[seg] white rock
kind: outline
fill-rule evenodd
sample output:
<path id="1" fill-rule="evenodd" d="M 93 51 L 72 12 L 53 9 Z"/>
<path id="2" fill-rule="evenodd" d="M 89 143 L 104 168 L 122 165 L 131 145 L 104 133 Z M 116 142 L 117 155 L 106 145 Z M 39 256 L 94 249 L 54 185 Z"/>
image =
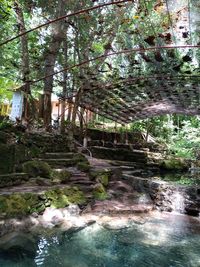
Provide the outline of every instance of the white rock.
<path id="1" fill-rule="evenodd" d="M 47 208 L 44 213 L 42 217 L 42 219 L 44 222 L 51 223 L 54 225 L 58 225 L 62 223 L 64 219 L 64 217 L 62 211 L 59 210 L 54 208 Z"/>
<path id="2" fill-rule="evenodd" d="M 76 216 L 78 216 L 79 215 L 81 210 L 80 209 L 78 206 L 79 205 L 70 204 L 72 205 L 70 205 L 67 207 L 63 209 L 63 213 L 65 217 Z"/>

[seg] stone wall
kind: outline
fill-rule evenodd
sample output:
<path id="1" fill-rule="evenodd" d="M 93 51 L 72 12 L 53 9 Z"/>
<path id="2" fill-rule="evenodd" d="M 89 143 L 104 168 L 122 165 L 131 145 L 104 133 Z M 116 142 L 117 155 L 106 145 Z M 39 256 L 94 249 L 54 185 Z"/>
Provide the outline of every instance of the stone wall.
<path id="1" fill-rule="evenodd" d="M 0 134 L 0 174 L 4 174 L 21 171 L 21 167 L 22 163 L 31 159 L 32 158 L 38 157 L 42 154 L 46 152 L 65 152 L 74 151 L 74 146 L 68 135 L 64 136 L 57 134 L 47 134 L 31 133 L 13 132 L 9 133 L 1 131 Z"/>

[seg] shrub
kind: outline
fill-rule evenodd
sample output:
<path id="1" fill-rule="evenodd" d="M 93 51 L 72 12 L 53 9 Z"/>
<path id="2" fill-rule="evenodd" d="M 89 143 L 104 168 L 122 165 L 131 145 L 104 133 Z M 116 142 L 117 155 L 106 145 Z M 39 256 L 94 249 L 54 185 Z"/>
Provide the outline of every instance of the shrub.
<path id="1" fill-rule="evenodd" d="M 48 163 L 40 161 L 35 160 L 33 161 L 28 161 L 23 164 L 23 171 L 29 175 L 29 177 L 36 177 L 51 178 L 52 169 L 51 168 Z"/>

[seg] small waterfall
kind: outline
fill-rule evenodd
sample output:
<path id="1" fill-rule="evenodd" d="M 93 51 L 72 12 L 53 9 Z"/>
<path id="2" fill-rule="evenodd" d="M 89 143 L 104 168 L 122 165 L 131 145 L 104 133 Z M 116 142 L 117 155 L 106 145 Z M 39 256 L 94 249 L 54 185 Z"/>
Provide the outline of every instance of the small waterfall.
<path id="1" fill-rule="evenodd" d="M 175 212 L 180 213 L 184 213 L 185 207 L 185 200 L 184 196 L 179 192 L 178 191 L 174 192 L 171 198 L 172 204 L 172 210 Z"/>

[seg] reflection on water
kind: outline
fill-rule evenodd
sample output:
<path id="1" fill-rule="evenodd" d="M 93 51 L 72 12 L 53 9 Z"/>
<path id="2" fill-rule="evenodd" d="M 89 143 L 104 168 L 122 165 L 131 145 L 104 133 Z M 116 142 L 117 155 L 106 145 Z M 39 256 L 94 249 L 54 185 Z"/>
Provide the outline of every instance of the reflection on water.
<path id="1" fill-rule="evenodd" d="M 132 222 L 129 227 L 119 230 L 109 230 L 97 224 L 88 227 L 80 231 L 72 233 L 59 233 L 51 237 L 45 236 L 41 236 L 35 239 L 37 246 L 35 253 L 29 254 L 25 253 L 27 249 L 31 250 L 32 247 L 22 249 L 20 256 L 16 259 L 9 256 L 10 251 L 0 251 L 0 267 L 22 267 L 35 266 L 56 267 L 60 266 L 65 267 L 154 267 L 196 267 L 200 266 L 200 225 L 191 223 L 188 217 L 171 215 L 166 215 L 166 217 L 156 217 L 158 218 L 149 217 L 145 224 L 140 224 Z"/>

